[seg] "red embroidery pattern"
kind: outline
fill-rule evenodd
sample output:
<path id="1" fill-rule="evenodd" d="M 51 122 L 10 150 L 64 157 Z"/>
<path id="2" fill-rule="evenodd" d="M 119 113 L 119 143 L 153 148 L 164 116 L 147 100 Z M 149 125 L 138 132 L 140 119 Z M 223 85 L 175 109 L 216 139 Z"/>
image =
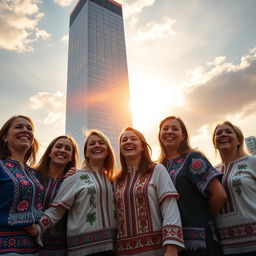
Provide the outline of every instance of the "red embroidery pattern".
<path id="1" fill-rule="evenodd" d="M 178 226 L 172 225 L 167 225 L 162 228 L 162 231 L 163 241 L 168 240 L 173 240 L 179 242 L 183 244 L 184 243 L 183 239 L 183 235 L 182 228 Z"/>

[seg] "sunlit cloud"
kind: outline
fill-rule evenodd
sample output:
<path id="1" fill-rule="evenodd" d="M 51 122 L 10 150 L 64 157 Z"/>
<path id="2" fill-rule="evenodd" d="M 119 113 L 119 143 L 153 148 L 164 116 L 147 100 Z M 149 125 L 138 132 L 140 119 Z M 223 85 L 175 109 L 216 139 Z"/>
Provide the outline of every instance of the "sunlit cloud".
<path id="1" fill-rule="evenodd" d="M 137 15 L 141 13 L 143 9 L 143 8 L 152 6 L 155 2 L 157 0 L 137 0 L 133 1 L 129 0 L 120 0 L 116 2 L 118 2 L 122 4 L 123 6 L 124 18 L 130 20 L 131 24 L 135 24 L 137 21 Z"/>
<path id="2" fill-rule="evenodd" d="M 66 7 L 70 5 L 73 1 L 74 0 L 54 0 L 55 3 L 63 7 Z"/>
<path id="3" fill-rule="evenodd" d="M 144 41 L 147 40 L 154 40 L 166 37 L 166 36 L 175 34 L 175 31 L 173 30 L 173 26 L 176 22 L 176 20 L 172 20 L 172 19 L 168 17 L 164 17 L 158 22 L 153 22 L 147 23 L 144 27 L 140 27 L 137 31 L 137 33 L 135 37 L 133 38 L 136 40 Z"/>
<path id="4" fill-rule="evenodd" d="M 40 0 L 2 0 L 0 3 L 0 22 L 1 26 L 0 31 L 0 48 L 4 49 L 18 52 L 33 51 L 34 49 L 32 43 L 37 41 L 40 39 L 44 40 L 49 38 L 50 34 L 46 31 L 38 27 L 39 22 L 44 15 L 39 8 Z"/>
<path id="5" fill-rule="evenodd" d="M 54 123 L 58 121 L 62 121 L 63 123 L 65 111 L 65 98 L 62 92 L 57 91 L 59 92 L 54 93 L 44 92 L 40 92 L 37 94 L 29 98 L 29 104 L 32 109 L 37 110 L 44 111 L 45 115 L 44 120 L 43 118 L 43 123 L 48 124 Z"/>
<path id="6" fill-rule="evenodd" d="M 60 40 L 61 42 L 68 43 L 69 37 L 68 35 L 63 35 Z"/>

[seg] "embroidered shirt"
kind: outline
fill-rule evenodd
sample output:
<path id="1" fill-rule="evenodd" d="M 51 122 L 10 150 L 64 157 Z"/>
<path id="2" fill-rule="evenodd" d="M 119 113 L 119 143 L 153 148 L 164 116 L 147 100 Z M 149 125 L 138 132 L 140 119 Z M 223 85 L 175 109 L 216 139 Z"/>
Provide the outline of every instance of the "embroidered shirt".
<path id="1" fill-rule="evenodd" d="M 22 227 L 37 223 L 42 215 L 43 211 L 43 200 L 44 190 L 38 179 L 38 174 L 36 170 L 30 168 L 26 165 L 24 169 L 21 166 L 18 161 L 16 161 L 9 159 L 0 160 L 0 254 L 13 253 L 27 254 L 36 252 L 38 248 L 33 238 L 28 235 Z"/>
<path id="2" fill-rule="evenodd" d="M 55 225 L 45 232 L 43 236 L 43 244 L 44 246 L 40 248 L 40 252 L 39 255 L 46 255 L 52 253 L 59 256 L 62 255 L 66 255 L 66 249 L 67 247 L 66 234 L 67 214 L 65 214 L 63 218 Z M 64 179 L 65 178 L 53 178 L 49 176 L 45 178 L 44 186 L 45 190 L 44 205 L 44 210 L 48 209 L 52 203 Z"/>
<path id="3" fill-rule="evenodd" d="M 184 154 L 172 160 L 164 160 L 163 164 L 167 169 L 180 196 L 178 203 L 182 222 L 185 246 L 186 249 L 193 249 L 206 248 L 207 233 L 211 233 L 215 240 L 217 239 L 214 222 L 208 209 L 208 202 L 209 196 L 206 189 L 209 183 L 213 178 L 221 175 L 218 171 L 214 169 L 207 159 L 197 152 L 192 152 L 187 154 Z"/>
<path id="4" fill-rule="evenodd" d="M 169 244 L 176 245 L 183 248 L 183 238 L 179 211 L 177 205 L 176 198 L 178 195 L 174 186 L 166 170 L 163 165 L 157 164 L 152 171 L 142 176 L 139 171 L 129 169 L 125 178 L 117 183 L 115 191 L 115 200 L 117 215 L 118 236 L 117 237 L 117 255 L 159 255 L 163 254 L 163 246 Z"/>
<path id="5" fill-rule="evenodd" d="M 220 236 L 222 246 L 225 254 L 232 254 L 256 252 L 256 156 L 244 156 L 238 160 L 230 163 L 226 169 L 223 164 L 217 165 L 218 170 L 223 173 L 223 178 L 222 182 L 227 194 L 228 198 L 223 208 L 217 216 L 216 218 L 217 222 L 217 226 Z"/>
<path id="6" fill-rule="evenodd" d="M 63 216 L 66 211 L 68 211 L 67 224 L 67 232 L 68 254 L 69 256 L 76 255 L 74 256 L 86 255 L 111 250 L 113 249 L 113 243 L 116 233 L 116 226 L 113 196 L 114 189 L 112 184 L 104 174 L 97 171 L 90 171 L 83 169 L 77 171 L 75 174 L 65 179 L 52 203 L 50 208 L 45 211 L 43 216 L 40 221 L 40 224 L 43 230 L 47 229 L 58 222 Z"/>

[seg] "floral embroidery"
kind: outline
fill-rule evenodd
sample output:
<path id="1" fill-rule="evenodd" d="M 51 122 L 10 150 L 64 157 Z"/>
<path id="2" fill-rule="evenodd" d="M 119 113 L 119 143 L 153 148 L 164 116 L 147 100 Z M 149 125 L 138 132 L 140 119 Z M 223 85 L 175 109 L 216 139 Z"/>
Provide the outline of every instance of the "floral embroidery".
<path id="1" fill-rule="evenodd" d="M 192 157 L 192 163 L 190 167 L 190 169 L 193 173 L 200 174 L 204 172 L 205 172 L 206 168 L 205 164 L 203 163 L 202 159 L 193 159 Z"/>
<path id="2" fill-rule="evenodd" d="M 243 170 L 247 168 L 247 164 L 241 164 L 240 166 L 239 164 L 237 168 L 240 170 Z"/>
<path id="3" fill-rule="evenodd" d="M 86 219 L 86 221 L 90 223 L 92 225 L 95 221 L 96 223 L 97 218 L 96 217 L 96 213 L 94 212 L 92 213 L 87 214 Z"/>
<path id="4" fill-rule="evenodd" d="M 13 163 L 7 161 L 5 164 L 7 167 L 12 168 L 15 166 Z"/>
<path id="5" fill-rule="evenodd" d="M 22 212 L 28 209 L 29 204 L 28 201 L 24 200 L 22 201 L 18 204 L 17 209 L 19 212 Z"/>
<path id="6" fill-rule="evenodd" d="M 242 183 L 240 178 L 236 177 L 232 180 L 232 185 L 235 189 L 235 191 L 238 195 L 239 197 L 241 194 L 241 190 L 240 186 L 242 186 Z"/>

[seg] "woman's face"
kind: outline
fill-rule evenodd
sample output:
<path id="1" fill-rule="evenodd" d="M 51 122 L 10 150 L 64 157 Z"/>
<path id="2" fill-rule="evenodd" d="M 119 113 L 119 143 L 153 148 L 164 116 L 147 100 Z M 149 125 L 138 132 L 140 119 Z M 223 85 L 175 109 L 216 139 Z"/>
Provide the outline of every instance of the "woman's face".
<path id="1" fill-rule="evenodd" d="M 32 146 L 34 139 L 34 133 L 32 124 L 26 119 L 19 117 L 18 116 L 11 124 L 9 129 L 7 133 L 2 139 L 6 142 L 11 153 L 17 151 L 26 151 Z"/>
<path id="2" fill-rule="evenodd" d="M 127 161 L 128 160 L 138 160 L 139 162 L 141 155 L 141 151 L 142 153 L 143 149 L 142 143 L 140 139 L 133 131 L 129 130 L 126 130 L 122 135 L 120 141 L 120 149 L 121 153 Z"/>
<path id="3" fill-rule="evenodd" d="M 87 141 L 87 146 L 85 154 L 89 159 L 89 163 L 92 164 L 96 164 L 100 162 L 104 161 L 108 154 L 108 150 L 107 146 L 105 142 L 102 138 L 95 134 L 94 134 L 90 136 Z"/>
<path id="4" fill-rule="evenodd" d="M 51 158 L 51 162 L 55 164 L 62 165 L 63 165 L 64 169 L 65 167 L 72 159 L 73 148 L 72 144 L 70 140 L 66 138 L 61 138 L 57 140 L 53 145 L 50 153 L 49 156 Z"/>
<path id="5" fill-rule="evenodd" d="M 166 150 L 168 151 L 168 149 L 173 150 L 177 150 L 184 138 L 184 136 L 182 132 L 182 129 L 179 122 L 175 119 L 167 119 L 164 123 L 160 131 L 160 140 Z"/>
<path id="6" fill-rule="evenodd" d="M 229 150 L 237 150 L 238 146 L 239 144 L 240 146 L 240 142 L 239 142 L 236 134 L 232 127 L 226 124 L 225 124 L 218 126 L 218 127 L 215 132 L 214 137 L 214 144 L 216 148 L 220 151 Z"/>

